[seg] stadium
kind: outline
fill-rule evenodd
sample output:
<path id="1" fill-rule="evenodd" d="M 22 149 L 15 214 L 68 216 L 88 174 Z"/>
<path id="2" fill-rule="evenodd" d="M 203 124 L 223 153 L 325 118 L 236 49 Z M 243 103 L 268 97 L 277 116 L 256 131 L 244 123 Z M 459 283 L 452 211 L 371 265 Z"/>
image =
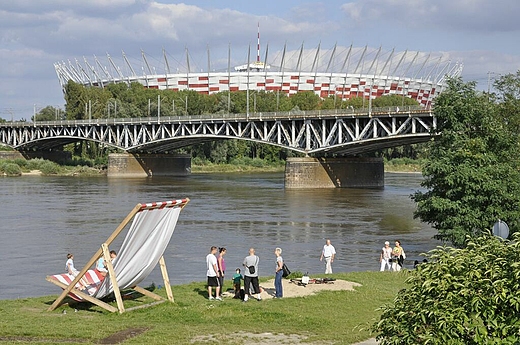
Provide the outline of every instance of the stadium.
<path id="1" fill-rule="evenodd" d="M 217 59 L 215 63 L 211 63 L 209 47 L 207 53 L 207 64 L 203 67 L 195 63 L 186 47 L 181 56 L 173 57 L 163 49 L 161 58 L 148 57 L 142 50 L 139 58 L 128 57 L 123 50 L 120 60 L 107 54 L 105 58 L 95 56 L 91 59 L 56 62 L 54 66 L 63 91 L 69 80 L 86 86 L 103 87 L 112 83 L 140 83 L 146 88 L 177 91 L 190 90 L 205 94 L 211 94 L 220 92 L 253 91 L 275 92 L 289 96 L 304 91 L 311 91 L 322 98 L 333 97 L 344 100 L 359 97 L 370 99 L 386 95 L 400 95 L 414 99 L 422 106 L 429 107 L 445 86 L 447 77 L 456 77 L 461 74 L 463 66 L 460 62 L 453 63 L 442 54 L 423 53 L 415 51 L 384 51 L 380 48 L 374 49 L 367 46 L 359 48 L 334 46 L 330 49 L 322 50 L 319 45 L 313 49 L 306 50 L 303 45 L 291 50 L 285 46 L 270 56 L 267 47 L 261 62 L 260 42 L 258 34 L 256 57 L 252 54 L 250 46 L 246 55 L 239 59 L 233 58 L 229 46 L 226 58 Z"/>

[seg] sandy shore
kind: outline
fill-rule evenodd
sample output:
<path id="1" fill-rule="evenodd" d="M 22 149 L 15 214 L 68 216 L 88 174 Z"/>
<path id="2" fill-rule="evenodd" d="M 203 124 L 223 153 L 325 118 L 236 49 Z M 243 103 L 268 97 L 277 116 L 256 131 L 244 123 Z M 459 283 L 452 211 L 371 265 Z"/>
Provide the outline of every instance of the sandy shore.
<path id="1" fill-rule="evenodd" d="M 305 286 L 301 286 L 284 278 L 282 282 L 283 286 L 283 294 L 284 298 L 299 297 L 311 295 L 317 292 L 327 290 L 331 291 L 348 290 L 354 290 L 354 287 L 360 286 L 360 284 L 343 280 L 336 280 L 332 282 L 320 284 L 309 284 Z M 262 299 L 273 299 L 275 294 L 274 283 L 274 279 L 271 280 L 261 283 L 260 286 L 263 290 L 261 294 Z M 223 297 L 233 297 L 233 293 L 229 291 L 223 293 Z"/>

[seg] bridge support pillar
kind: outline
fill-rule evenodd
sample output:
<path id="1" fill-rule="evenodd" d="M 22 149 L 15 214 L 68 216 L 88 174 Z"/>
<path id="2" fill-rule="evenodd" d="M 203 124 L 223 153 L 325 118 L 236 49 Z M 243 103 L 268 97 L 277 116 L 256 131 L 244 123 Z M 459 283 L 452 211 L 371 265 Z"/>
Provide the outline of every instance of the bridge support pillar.
<path id="1" fill-rule="evenodd" d="M 191 174 L 191 156 L 186 154 L 140 154 L 119 153 L 115 154 L 109 154 L 108 161 L 108 168 L 107 177 L 136 177 L 159 176 L 185 176 Z"/>
<path id="2" fill-rule="evenodd" d="M 359 158 L 355 157 L 337 158 L 317 158 L 305 157 L 303 158 L 288 158 L 286 163 L 285 172 L 285 188 L 290 189 L 323 188 L 380 188 L 384 186 L 384 166 L 382 158 Z"/>

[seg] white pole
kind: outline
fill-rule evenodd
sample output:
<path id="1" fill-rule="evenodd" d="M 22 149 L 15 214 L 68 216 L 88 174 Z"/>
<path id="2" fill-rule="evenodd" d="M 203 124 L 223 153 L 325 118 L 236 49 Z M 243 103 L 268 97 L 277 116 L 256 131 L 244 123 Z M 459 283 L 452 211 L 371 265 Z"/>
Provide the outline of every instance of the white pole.
<path id="1" fill-rule="evenodd" d="M 157 109 L 158 109 L 158 113 L 157 116 L 159 121 L 160 115 L 160 95 L 158 95 L 158 101 L 157 99 L 158 104 Z"/>

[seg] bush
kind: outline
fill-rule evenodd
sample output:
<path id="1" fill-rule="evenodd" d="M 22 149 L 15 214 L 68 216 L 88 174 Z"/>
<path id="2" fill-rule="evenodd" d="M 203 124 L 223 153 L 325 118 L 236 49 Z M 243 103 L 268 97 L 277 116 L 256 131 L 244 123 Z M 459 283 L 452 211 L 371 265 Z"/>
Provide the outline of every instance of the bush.
<path id="1" fill-rule="evenodd" d="M 434 250 L 428 254 L 429 262 L 418 266 L 417 270 L 412 272 L 406 282 L 410 287 L 400 291 L 392 304 L 381 307 L 382 313 L 379 321 L 373 326 L 381 345 L 394 344 L 520 344 L 520 236 L 514 235 L 513 241 L 505 241 L 489 234 L 475 239 L 468 239 L 468 245 L 463 250 L 445 247 Z"/>
<path id="2" fill-rule="evenodd" d="M 203 166 L 201 165 L 206 165 L 210 162 L 198 156 L 192 158 L 192 165 Z"/>
<path id="3" fill-rule="evenodd" d="M 9 162 L 10 163 L 5 163 L 0 166 L 0 170 L 8 176 L 20 176 L 21 174 L 21 168 L 17 164 Z"/>
<path id="4" fill-rule="evenodd" d="M 13 160 L 13 163 L 17 164 L 19 167 L 23 168 L 27 166 L 27 160 L 23 158 L 17 158 Z"/>
<path id="5" fill-rule="evenodd" d="M 27 161 L 26 168 L 30 170 L 42 170 L 40 169 L 41 165 L 46 161 L 44 159 L 38 158 L 34 158 L 36 159 L 31 159 Z"/>
<path id="6" fill-rule="evenodd" d="M 43 175 L 52 175 L 57 174 L 60 172 L 61 168 L 58 164 L 50 161 L 45 161 L 41 163 L 39 169 Z"/>
<path id="7" fill-rule="evenodd" d="M 266 161 L 262 159 L 258 158 L 254 158 L 251 163 L 252 166 L 255 167 L 263 167 L 268 165 Z"/>
<path id="8" fill-rule="evenodd" d="M 242 156 L 244 157 L 238 157 L 231 160 L 230 163 L 232 165 L 239 166 L 243 166 L 243 165 L 247 166 L 252 165 L 252 160 L 253 159 L 247 156 Z"/>

